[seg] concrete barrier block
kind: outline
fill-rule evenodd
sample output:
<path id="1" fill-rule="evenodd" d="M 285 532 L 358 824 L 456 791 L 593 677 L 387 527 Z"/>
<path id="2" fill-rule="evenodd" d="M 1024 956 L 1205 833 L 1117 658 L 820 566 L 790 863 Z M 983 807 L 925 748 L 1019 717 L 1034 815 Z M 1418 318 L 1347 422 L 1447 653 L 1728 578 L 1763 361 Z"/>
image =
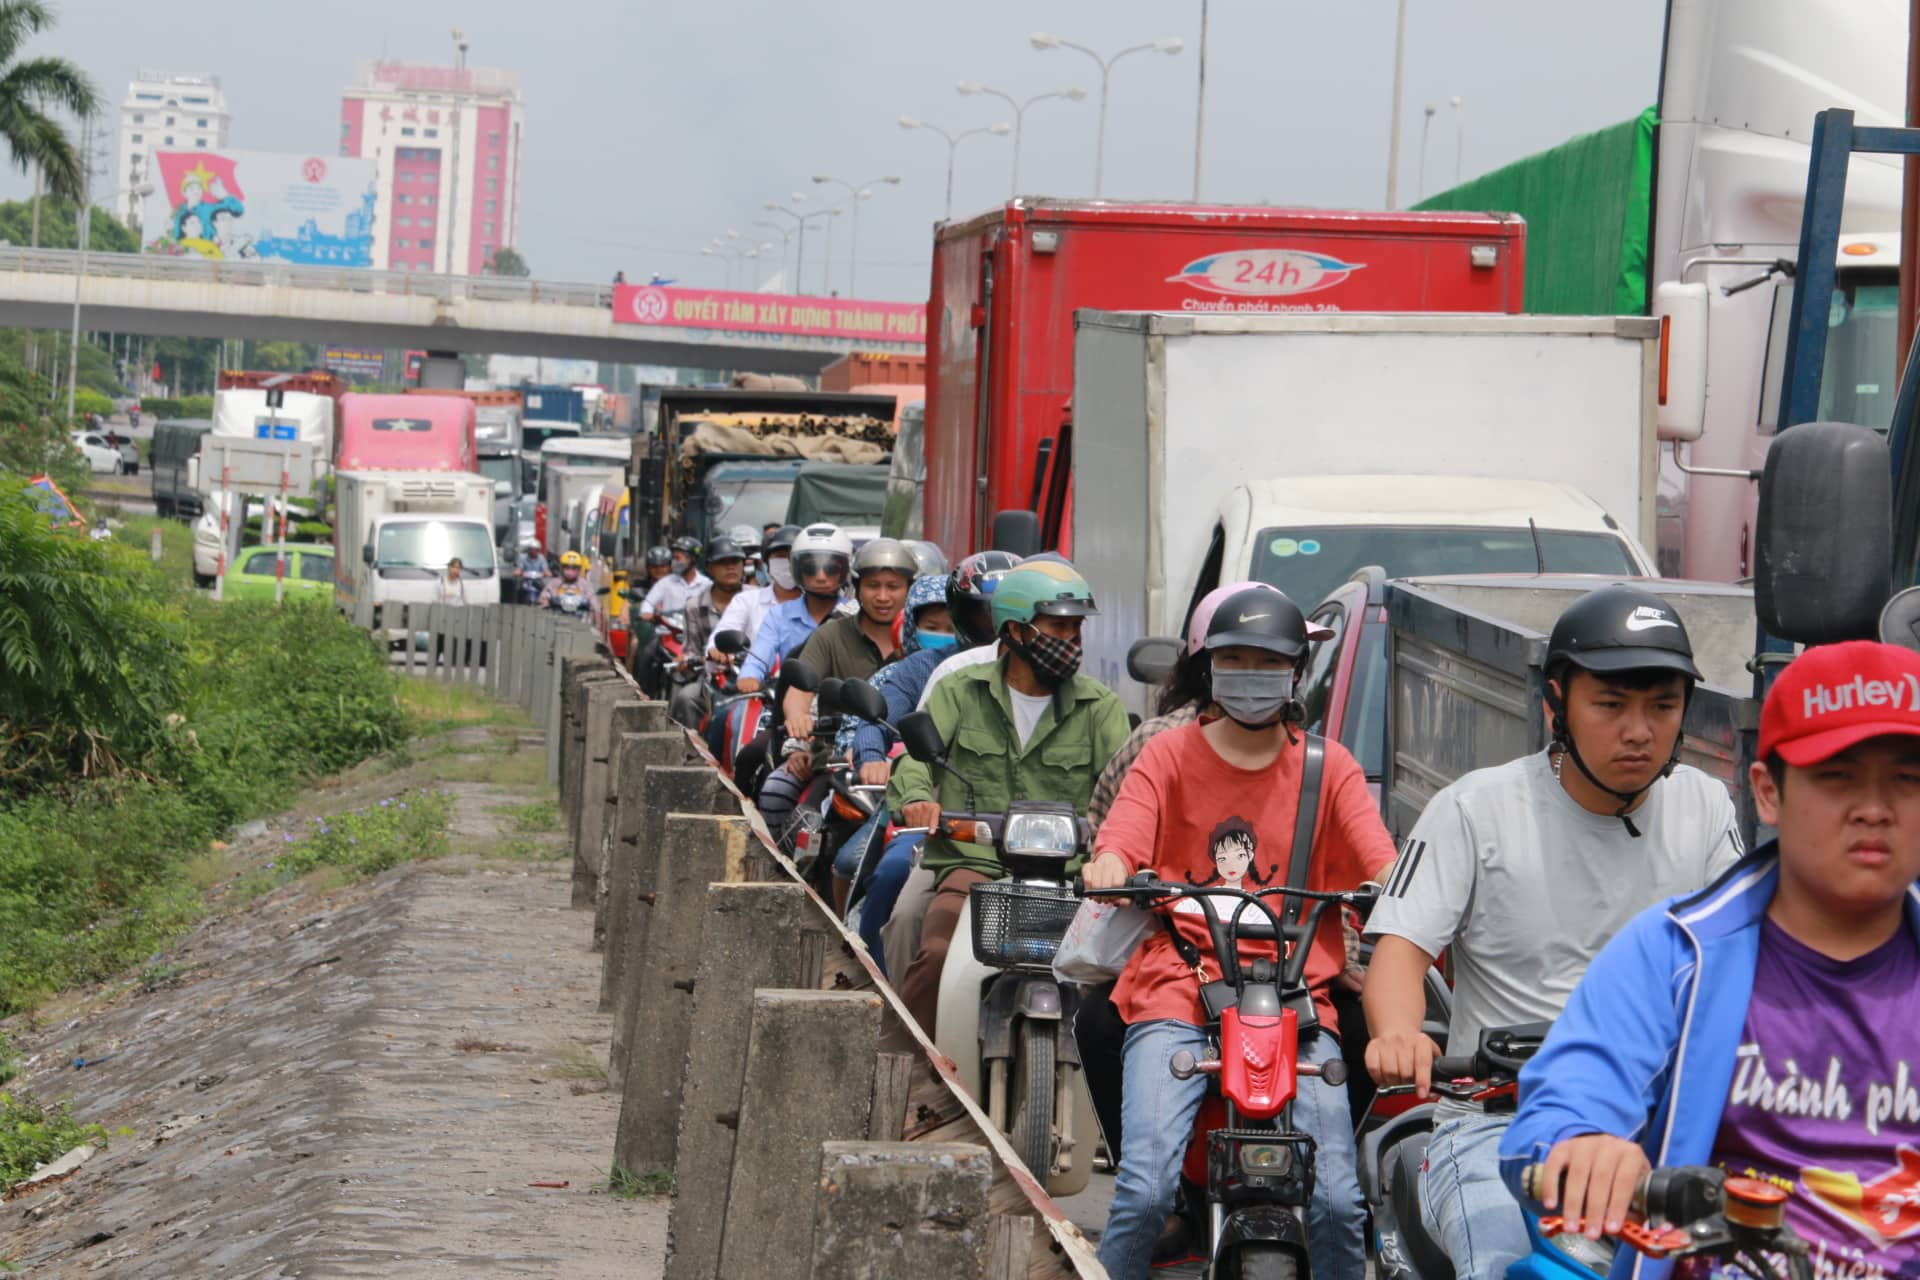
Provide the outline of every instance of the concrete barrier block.
<path id="1" fill-rule="evenodd" d="M 626 737 L 665 730 L 673 727 L 662 704 L 635 696 L 615 703 L 611 711 L 603 793 L 600 797 L 602 809 L 596 846 L 588 854 L 595 873 L 595 893 L 593 905 L 595 919 L 592 950 L 603 950 L 607 926 L 610 883 L 609 879 L 620 791 L 618 770 L 621 745 Z"/>
<path id="2" fill-rule="evenodd" d="M 994 1173 L 986 1147 L 963 1143 L 829 1142 L 822 1144 L 811 1259 L 810 1280 L 874 1280 L 902 1276 L 937 1276 L 947 1280 L 982 1277 L 987 1259 L 990 1189 Z"/>
<path id="3" fill-rule="evenodd" d="M 700 1280 L 717 1275 L 723 1224 L 717 1207 L 724 1205 L 733 1165 L 738 1109 L 747 1054 L 750 1007 L 756 988 L 816 989 L 819 985 L 821 948 L 800 945 L 819 936 L 828 925 L 801 884 L 787 881 L 776 883 L 715 883 L 707 888 L 701 956 L 696 979 L 673 1162 L 675 1194 L 670 1206 L 667 1280 Z"/>
<path id="4" fill-rule="evenodd" d="M 598 898 L 600 871 L 599 861 L 609 783 L 608 765 L 614 739 L 613 720 L 616 707 L 641 702 L 625 682 L 616 678 L 584 684 L 585 709 L 578 741 L 574 746 L 574 801 L 578 821 L 574 824 L 572 904 L 575 908 L 593 908 Z"/>
<path id="5" fill-rule="evenodd" d="M 618 745 L 612 776 L 617 801 L 607 834 L 608 858 L 602 884 L 605 906 L 596 908 L 596 946 L 604 951 L 600 1005 L 601 1012 L 611 1010 L 626 960 L 625 939 L 635 906 L 637 878 L 643 858 L 639 845 L 648 809 L 647 778 L 649 769 L 689 766 L 684 735 L 677 730 L 623 735 Z"/>
<path id="6" fill-rule="evenodd" d="M 718 1274 L 733 1280 L 787 1280 L 812 1251 L 812 1217 L 794 1202 L 819 1176 L 822 1142 L 863 1140 L 868 1127 L 882 1000 L 873 994 L 759 989 L 753 993 L 747 1055 L 740 1098 L 734 1160 L 727 1194 Z"/>

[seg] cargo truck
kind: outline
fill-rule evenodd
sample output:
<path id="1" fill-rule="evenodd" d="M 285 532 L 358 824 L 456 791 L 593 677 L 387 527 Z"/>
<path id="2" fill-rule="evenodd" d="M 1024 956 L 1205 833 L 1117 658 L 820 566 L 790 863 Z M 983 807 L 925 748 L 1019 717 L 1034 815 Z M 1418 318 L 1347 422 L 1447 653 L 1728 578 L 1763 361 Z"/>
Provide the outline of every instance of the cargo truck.
<path id="1" fill-rule="evenodd" d="M 449 559 L 461 558 L 473 604 L 491 603 L 498 598 L 497 564 L 492 531 L 493 485 L 482 476 L 445 471 L 335 472 L 335 601 L 350 616 L 371 605 L 373 625 L 396 644 L 406 639 L 405 629 L 396 625 L 388 606 L 409 603 L 432 603 Z"/>
<path id="2" fill-rule="evenodd" d="M 303 442 L 314 446 L 323 476 L 337 444 L 336 396 L 323 389 L 288 389 L 295 386 L 324 387 L 313 375 L 288 375 L 225 371 L 214 396 L 212 424 L 208 436 L 259 440 Z M 244 543 L 246 521 L 256 513 L 266 519 L 266 504 L 258 499 L 250 503 L 226 491 L 217 474 L 201 475 L 202 465 L 208 466 L 204 436 L 198 454 L 188 458 L 188 485 L 206 496 L 194 525 L 194 574 L 198 585 L 214 585 Z M 303 500 L 316 493 L 310 477 L 294 476 L 292 493 Z M 295 517 L 318 511 L 324 502 L 318 499 L 288 508 Z M 262 530 L 262 541 L 274 541 L 278 533 Z"/>
<path id="3" fill-rule="evenodd" d="M 871 385 L 883 385 L 890 388 L 903 385 L 924 385 L 926 378 L 926 359 L 924 355 L 909 355 L 875 352 L 848 352 L 825 367 L 819 375 L 819 389 L 823 391 L 842 392 L 860 391 Z"/>
<path id="4" fill-rule="evenodd" d="M 1126 673 L 1126 647 L 1139 635 L 1179 635 L 1197 598 L 1221 583 L 1258 578 L 1287 590 L 1306 611 L 1363 565 L 1382 564 L 1390 575 L 1500 571 L 1651 573 L 1656 448 L 1654 402 L 1659 364 L 1657 326 L 1649 318 L 1434 315 L 1215 315 L 1082 312 L 1078 318 L 1071 484 L 1100 499 L 1072 505 L 1074 558 L 1101 604 L 1100 624 L 1088 627 L 1086 669 L 1145 713 L 1147 692 Z M 1064 509 L 1057 492 L 1042 506 Z"/>
<path id="5" fill-rule="evenodd" d="M 477 420 L 474 403 L 456 393 L 412 393 L 395 395 L 350 393 L 341 397 L 340 439 L 336 455 L 338 468 L 350 471 L 442 471 L 472 473 L 478 469 Z"/>
<path id="6" fill-rule="evenodd" d="M 991 519 L 1000 509 L 1033 506 L 1052 457 L 1073 381 L 1073 314 L 1081 308 L 1216 313 L 1399 311 L 1511 313 L 1521 311 L 1526 229 L 1521 220 L 1507 215 L 1393 213 L 1020 199 L 969 220 L 941 225 L 935 235 L 930 302 L 925 441 L 924 534 L 955 558 L 988 544 Z"/>

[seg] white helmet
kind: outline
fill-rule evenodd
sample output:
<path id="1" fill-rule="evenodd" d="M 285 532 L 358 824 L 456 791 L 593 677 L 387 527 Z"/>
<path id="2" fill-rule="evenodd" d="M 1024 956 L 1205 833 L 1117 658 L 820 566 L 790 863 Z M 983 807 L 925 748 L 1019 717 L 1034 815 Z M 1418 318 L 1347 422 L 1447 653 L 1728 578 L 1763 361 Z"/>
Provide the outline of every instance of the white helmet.
<path id="1" fill-rule="evenodd" d="M 840 583 L 844 583 L 850 569 L 853 553 L 851 537 L 844 531 L 828 522 L 806 526 L 794 539 L 791 554 L 791 561 L 795 578 L 804 589 L 809 574 L 823 566 L 837 568 L 836 594 Z"/>

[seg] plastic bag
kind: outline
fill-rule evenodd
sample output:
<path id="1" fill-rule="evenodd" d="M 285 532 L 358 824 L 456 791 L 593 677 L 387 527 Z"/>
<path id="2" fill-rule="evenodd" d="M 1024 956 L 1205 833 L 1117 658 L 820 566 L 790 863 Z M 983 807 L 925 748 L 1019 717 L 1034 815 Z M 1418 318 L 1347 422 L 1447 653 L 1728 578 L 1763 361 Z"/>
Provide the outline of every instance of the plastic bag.
<path id="1" fill-rule="evenodd" d="M 1060 981 L 1083 985 L 1097 984 L 1118 976 L 1154 923 L 1151 912 L 1121 903 L 1087 897 L 1079 904 L 1053 960 L 1053 973 Z"/>

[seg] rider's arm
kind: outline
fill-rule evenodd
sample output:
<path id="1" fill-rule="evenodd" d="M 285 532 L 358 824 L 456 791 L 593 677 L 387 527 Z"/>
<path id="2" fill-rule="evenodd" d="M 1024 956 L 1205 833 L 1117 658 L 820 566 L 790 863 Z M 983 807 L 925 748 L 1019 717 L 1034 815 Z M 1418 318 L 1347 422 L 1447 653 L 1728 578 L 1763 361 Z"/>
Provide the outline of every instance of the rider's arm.
<path id="1" fill-rule="evenodd" d="M 903 814 L 908 806 L 927 802 L 940 803 L 941 786 L 936 783 L 933 771 L 929 766 L 904 755 L 893 771 L 887 794 L 888 809 Z M 928 701 L 926 709 L 944 741 L 953 744 L 960 717 L 961 705 L 956 693 L 957 684 L 943 684 Z"/>
<path id="2" fill-rule="evenodd" d="M 740 678 L 742 685 L 749 680 L 755 682 L 755 687 L 766 679 L 770 666 L 778 655 L 777 611 L 771 611 L 764 617 L 752 643 L 751 648 L 740 669 Z"/>
<path id="3" fill-rule="evenodd" d="M 1362 986 L 1362 1000 L 1370 1035 L 1365 1059 L 1370 1073 L 1381 1084 L 1413 1083 L 1420 1097 L 1426 1097 L 1431 1084 L 1431 1063 L 1440 1050 L 1422 1029 L 1426 1007 L 1425 976 L 1436 957 L 1403 937 L 1385 936 L 1377 942 Z"/>
<path id="4" fill-rule="evenodd" d="M 651 620 L 658 617 L 661 611 L 661 607 L 668 585 L 675 579 L 670 575 L 654 583 L 649 589 L 643 599 L 641 607 L 641 617 Z"/>
<path id="5" fill-rule="evenodd" d="M 1093 887 L 1114 887 L 1125 878 L 1152 866 L 1158 838 L 1158 816 L 1164 809 L 1173 771 L 1177 768 L 1177 755 L 1169 745 L 1169 735 L 1163 734 L 1147 742 L 1122 781 L 1112 806 L 1094 837 L 1095 856 L 1082 871 L 1083 878 Z"/>

